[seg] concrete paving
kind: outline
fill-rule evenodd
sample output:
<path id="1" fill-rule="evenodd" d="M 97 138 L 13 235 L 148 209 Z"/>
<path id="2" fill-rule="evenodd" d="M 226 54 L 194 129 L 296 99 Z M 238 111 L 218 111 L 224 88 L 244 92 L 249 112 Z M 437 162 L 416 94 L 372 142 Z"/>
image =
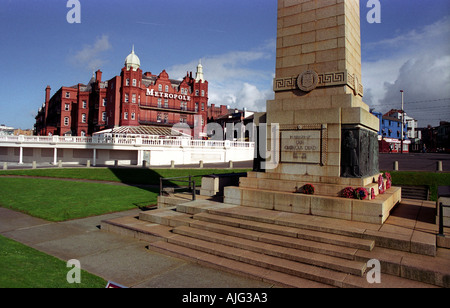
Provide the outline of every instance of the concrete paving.
<path id="1" fill-rule="evenodd" d="M 138 214 L 140 210 L 134 210 L 63 222 L 50 222 L 4 208 L 0 208 L 0 234 L 65 261 L 76 259 L 80 261 L 81 268 L 108 281 L 112 281 L 127 287 L 152 288 L 269 288 L 273 285 L 264 282 L 235 275 L 218 270 L 208 268 L 186 261 L 161 254 L 151 251 L 146 248 L 147 243 L 119 235 L 102 231 L 98 227 L 102 220 Z"/>
<path id="2" fill-rule="evenodd" d="M 399 171 L 422 171 L 435 172 L 437 169 L 437 162 L 441 160 L 443 168 L 443 172 L 450 172 L 450 155 L 443 153 L 410 153 L 406 154 L 394 153 L 379 153 L 379 164 L 380 170 L 393 170 L 394 162 L 398 160 Z M 33 164 L 29 163 L 19 164 L 16 162 L 8 162 L 6 167 L 10 170 L 21 169 L 31 169 Z M 246 161 L 244 162 L 233 162 L 233 169 L 245 169 L 253 167 L 253 161 Z M 204 169 L 215 168 L 228 168 L 230 163 L 226 162 L 227 163 L 204 163 Z M 49 163 L 39 163 L 36 168 L 57 168 L 59 167 Z M 198 168 L 199 164 L 195 164 L 191 165 L 176 165 L 176 169 L 191 168 Z M 63 167 L 85 168 L 85 165 L 71 164 L 63 164 Z M 170 168 L 170 164 L 165 166 L 150 166 L 151 169 L 163 169 Z M 142 168 L 142 166 L 121 166 L 119 167 L 134 168 Z M 114 166 L 99 165 L 96 167 L 102 167 L 113 168 Z M 0 165 L 0 169 L 1 171 L 4 165 Z"/>
<path id="3" fill-rule="evenodd" d="M 450 155 L 442 153 L 410 153 L 406 154 L 392 153 L 380 153 L 379 158 L 379 166 L 380 170 L 394 170 L 394 162 L 398 160 L 398 171 L 418 171 L 437 172 L 437 162 L 440 161 L 442 162 L 443 172 L 450 172 Z"/>

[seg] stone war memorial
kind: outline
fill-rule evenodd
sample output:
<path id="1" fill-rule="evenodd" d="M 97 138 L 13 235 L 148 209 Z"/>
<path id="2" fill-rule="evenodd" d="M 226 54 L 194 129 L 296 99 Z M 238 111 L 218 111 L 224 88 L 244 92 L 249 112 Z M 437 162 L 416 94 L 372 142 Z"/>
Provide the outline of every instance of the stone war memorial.
<path id="1" fill-rule="evenodd" d="M 359 0 L 326 1 L 278 0 L 278 16 L 276 70 L 274 85 L 275 99 L 267 102 L 266 117 L 271 157 L 266 162 L 265 172 L 250 172 L 247 178 L 241 178 L 240 187 L 226 187 L 224 203 L 266 208 L 270 209 L 381 224 L 388 218 L 389 212 L 401 199 L 401 188 L 390 187 L 389 179 L 383 178 L 378 169 L 378 143 L 377 134 L 379 123 L 376 117 L 370 114 L 369 108 L 363 101 L 363 90 L 361 71 L 360 16 Z M 357 189 L 358 199 L 347 198 Z"/>
<path id="2" fill-rule="evenodd" d="M 266 143 L 257 145 L 260 156 L 255 159 L 254 170 L 246 175 L 236 174 L 232 180 L 222 175 L 203 176 L 200 195 L 182 196 L 161 187 L 158 199 L 158 209 L 140 212 L 139 216 L 121 217 L 102 222 L 101 229 L 131 236 L 148 242 L 148 249 L 281 286 L 296 287 L 408 287 L 449 286 L 448 260 L 437 257 L 436 235 L 422 229 L 435 227 L 421 222 L 419 231 L 415 229 L 416 221 L 394 215 L 387 221 L 393 207 L 401 201 L 401 188 L 391 186 L 390 174 L 381 174 L 378 167 L 378 119 L 369 113 L 369 107 L 364 103 L 361 70 L 359 0 L 278 0 L 278 22 L 276 72 L 273 85 L 275 98 L 267 102 L 266 114 L 257 116 L 254 121 L 259 124 L 258 141 L 268 139 Z M 426 202 L 414 203 L 406 199 L 397 209 L 411 205 L 418 211 L 426 206 Z"/>

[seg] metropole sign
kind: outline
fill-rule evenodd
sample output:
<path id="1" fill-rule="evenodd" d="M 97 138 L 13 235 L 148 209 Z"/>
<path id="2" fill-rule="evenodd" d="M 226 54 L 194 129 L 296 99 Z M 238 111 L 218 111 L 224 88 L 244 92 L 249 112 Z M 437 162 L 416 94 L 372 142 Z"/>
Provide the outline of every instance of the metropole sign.
<path id="1" fill-rule="evenodd" d="M 154 91 L 154 89 L 147 89 L 146 95 L 149 96 L 164 98 L 169 99 L 176 99 L 184 101 L 190 101 L 191 99 L 191 97 L 186 95 L 177 94 L 161 92 Z"/>

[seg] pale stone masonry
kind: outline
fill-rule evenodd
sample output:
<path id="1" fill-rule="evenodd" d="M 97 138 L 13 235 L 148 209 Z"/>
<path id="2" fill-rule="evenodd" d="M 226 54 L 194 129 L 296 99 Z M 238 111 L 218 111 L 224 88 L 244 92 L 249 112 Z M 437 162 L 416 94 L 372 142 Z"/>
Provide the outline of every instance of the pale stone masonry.
<path id="1" fill-rule="evenodd" d="M 370 114 L 368 106 L 362 101 L 363 89 L 361 82 L 361 61 L 359 0 L 327 0 L 323 1 L 279 0 L 278 17 L 276 75 L 274 82 L 275 99 L 267 102 L 267 123 L 278 123 L 282 132 L 281 137 L 281 162 L 278 167 L 267 172 L 332 176 L 341 176 L 341 131 L 346 125 L 366 129 L 372 132 L 378 131 L 378 121 Z M 308 148 L 313 151 L 296 152 L 292 150 L 292 133 L 283 133 L 283 131 L 294 129 L 298 133 L 301 129 L 310 131 L 304 137 L 311 141 Z M 301 164 L 285 165 L 284 162 Z"/>
<path id="2" fill-rule="evenodd" d="M 247 178 L 241 178 L 239 187 L 225 187 L 225 203 L 283 211 L 382 224 L 387 218 L 391 209 L 401 200 L 401 189 L 393 187 L 384 194 L 380 193 L 377 182 L 379 174 L 378 165 L 378 140 L 379 120 L 370 114 L 368 105 L 363 102 L 361 67 L 359 0 L 278 0 L 276 71 L 274 82 L 275 100 L 267 101 L 266 120 L 270 130 L 268 146 L 272 151 L 264 172 L 250 172 Z M 347 186 L 364 187 L 376 199 L 363 201 L 341 197 L 342 190 Z M 305 184 L 312 184 L 315 188 L 314 196 L 300 193 Z M 273 127 L 278 127 L 279 131 L 274 134 Z"/>

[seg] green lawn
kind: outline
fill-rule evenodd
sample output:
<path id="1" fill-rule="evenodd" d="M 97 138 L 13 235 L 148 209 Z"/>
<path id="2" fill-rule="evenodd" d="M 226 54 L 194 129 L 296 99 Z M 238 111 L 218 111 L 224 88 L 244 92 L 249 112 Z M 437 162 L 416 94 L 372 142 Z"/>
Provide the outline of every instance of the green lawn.
<path id="1" fill-rule="evenodd" d="M 50 178 L 20 178 L 0 177 L 0 206 L 16 210 L 51 221 L 61 221 L 114 212 L 155 204 L 158 193 L 158 189 L 144 189 L 131 186 L 121 186 L 115 185 L 68 181 L 61 180 L 61 178 L 86 179 L 119 182 L 133 184 L 144 184 L 159 185 L 159 178 L 236 172 L 244 172 L 249 170 L 165 169 L 151 170 L 147 169 L 103 168 L 71 168 L 69 169 L 45 169 L 0 171 L 0 175 L 24 175 L 46 177 Z M 65 262 L 9 239 L 0 236 L 0 287 L 41 288 L 61 287 L 66 288 L 75 287 L 104 288 L 107 282 L 82 270 L 81 279 L 81 284 L 69 284 L 65 278 L 69 270 Z M 432 193 L 432 198 L 436 198 L 437 186 L 450 185 L 450 173 L 414 172 L 390 172 L 393 179 L 393 185 L 429 185 Z M 196 177 L 196 182 L 200 187 L 200 177 Z"/>
<path id="2" fill-rule="evenodd" d="M 153 169 L 131 168 L 53 168 L 51 169 L 40 169 L 18 170 L 0 170 L 0 175 L 15 175 L 38 176 L 56 178 L 63 178 L 82 179 L 119 182 L 131 184 L 136 184 L 159 185 L 160 177 L 168 178 L 173 177 L 206 175 L 211 174 L 237 173 L 250 171 L 247 169 Z M 200 187 L 200 177 L 196 177 L 196 185 Z"/>
<path id="3" fill-rule="evenodd" d="M 67 282 L 67 273 L 74 267 L 67 267 L 66 262 L 53 257 L 17 242 L 7 238 L 0 236 L 0 288 L 104 288 L 107 282 L 101 278 L 82 270 L 80 276 L 80 283 L 75 283 L 71 284 Z"/>
<path id="4" fill-rule="evenodd" d="M 0 177 L 0 206 L 23 212 L 36 217 L 51 221 L 62 221 L 114 212 L 122 211 L 139 207 L 156 204 L 158 192 L 154 189 L 150 190 L 129 186 L 124 186 L 67 181 L 46 179 L 24 178 L 16 178 Z"/>
<path id="5" fill-rule="evenodd" d="M 392 175 L 392 179 L 393 185 L 404 185 L 419 186 L 426 185 L 430 187 L 430 197 L 432 201 L 437 201 L 437 186 L 450 186 L 450 173 L 419 172 L 395 171 L 388 172 Z"/>
<path id="6" fill-rule="evenodd" d="M 198 169 L 190 170 L 170 169 L 152 170 L 142 169 L 102 168 L 82 169 L 73 168 L 71 169 L 45 169 L 0 171 L 0 175 L 23 175 L 45 177 L 49 178 L 34 178 L 24 177 L 16 178 L 0 176 L 0 206 L 24 212 L 30 215 L 52 221 L 62 221 L 120 211 L 156 204 L 159 189 L 146 189 L 130 186 L 115 185 L 99 183 L 91 183 L 61 180 L 61 178 L 84 179 L 119 182 L 131 184 L 144 184 L 159 185 L 159 177 L 175 177 L 179 176 L 213 174 L 248 171 L 246 170 L 216 170 Z M 102 279 L 82 270 L 81 275 L 81 284 L 69 284 L 66 279 L 66 275 L 71 268 L 67 267 L 65 262 L 7 238 L 0 236 L 0 288 L 104 288 L 107 282 Z M 200 187 L 200 177 L 196 177 L 197 182 Z"/>

